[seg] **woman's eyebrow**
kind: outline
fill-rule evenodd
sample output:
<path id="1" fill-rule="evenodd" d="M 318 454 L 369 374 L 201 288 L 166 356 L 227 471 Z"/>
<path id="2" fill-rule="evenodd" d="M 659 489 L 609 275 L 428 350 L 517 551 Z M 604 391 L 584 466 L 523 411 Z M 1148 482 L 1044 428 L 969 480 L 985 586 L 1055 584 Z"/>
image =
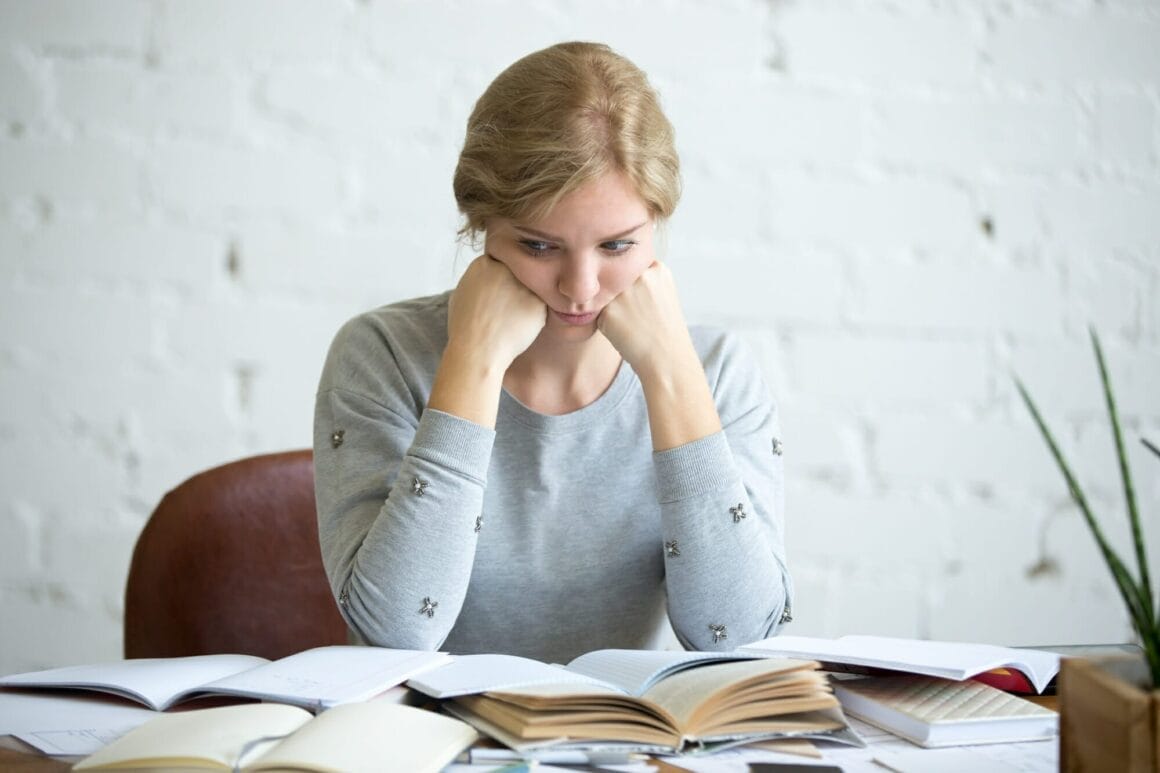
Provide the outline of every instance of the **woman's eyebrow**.
<path id="1" fill-rule="evenodd" d="M 512 227 L 528 235 L 529 235 L 545 241 L 558 242 L 563 242 L 564 240 L 546 233 L 513 222 Z M 616 234 L 599 239 L 601 242 L 614 241 L 625 237 L 633 233 L 648 224 L 647 220 L 641 223 Z"/>

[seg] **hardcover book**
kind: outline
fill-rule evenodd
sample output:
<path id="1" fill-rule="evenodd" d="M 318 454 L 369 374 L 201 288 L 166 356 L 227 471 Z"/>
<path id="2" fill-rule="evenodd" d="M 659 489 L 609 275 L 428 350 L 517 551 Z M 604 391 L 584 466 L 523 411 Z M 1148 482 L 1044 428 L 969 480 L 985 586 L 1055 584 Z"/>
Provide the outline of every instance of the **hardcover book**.
<path id="1" fill-rule="evenodd" d="M 499 655 L 460 656 L 449 665 L 408 681 L 409 686 L 428 695 L 447 700 L 445 708 L 508 746 L 530 753 L 540 749 L 628 749 L 651 752 L 680 752 L 689 748 L 750 742 L 758 739 L 834 733 L 847 727 L 837 702 L 815 662 L 734 654 L 620 650 L 601 650 L 580 656 L 566 666 L 550 665 L 524 658 Z"/>
<path id="2" fill-rule="evenodd" d="M 847 713 L 921 746 L 934 747 L 1050 739 L 1058 734 L 1058 714 L 1025 699 L 973 680 L 957 681 L 918 675 L 899 675 L 835 679 L 833 690 Z"/>

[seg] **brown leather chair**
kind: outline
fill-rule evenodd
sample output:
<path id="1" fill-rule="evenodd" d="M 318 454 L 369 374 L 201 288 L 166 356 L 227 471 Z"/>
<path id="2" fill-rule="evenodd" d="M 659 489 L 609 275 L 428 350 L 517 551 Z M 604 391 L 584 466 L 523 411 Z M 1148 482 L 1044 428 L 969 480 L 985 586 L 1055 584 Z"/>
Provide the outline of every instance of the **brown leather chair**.
<path id="1" fill-rule="evenodd" d="M 321 562 L 314 496 L 312 454 L 308 449 L 246 458 L 197 474 L 168 493 L 157 506 L 136 543 L 127 581 L 124 624 L 125 658 L 164 657 L 220 653 L 252 654 L 275 659 L 316 646 L 347 643 L 347 628 L 337 609 Z"/>

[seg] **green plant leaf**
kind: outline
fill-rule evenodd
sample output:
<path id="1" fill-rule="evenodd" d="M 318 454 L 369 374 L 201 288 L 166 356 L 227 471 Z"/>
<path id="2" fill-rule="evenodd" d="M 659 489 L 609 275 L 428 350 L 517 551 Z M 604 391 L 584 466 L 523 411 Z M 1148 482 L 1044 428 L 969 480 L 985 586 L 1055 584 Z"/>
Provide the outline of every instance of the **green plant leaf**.
<path id="1" fill-rule="evenodd" d="M 1155 613 L 1150 575 L 1135 493 L 1123 440 L 1122 432 L 1115 401 L 1101 345 L 1094 329 L 1090 329 L 1090 335 L 1098 366 L 1106 403 L 1112 428 L 1128 512 L 1128 518 L 1135 550 L 1140 580 L 1139 585 L 1146 607 L 1147 619 L 1152 620 Z"/>
<path id="2" fill-rule="evenodd" d="M 1127 609 L 1133 626 L 1143 646 L 1154 689 L 1160 686 L 1160 615 L 1155 614 L 1150 583 L 1147 579 L 1147 565 L 1142 553 L 1143 544 L 1135 498 L 1127 465 L 1115 404 L 1098 340 L 1092 330 L 1093 340 L 1117 446 L 1117 452 L 1129 505 L 1129 514 L 1142 580 L 1137 581 L 1107 541 L 1074 474 L 1026 388 L 1016 376 L 1015 381 L 1021 395 L 1067 484 L 1069 493 L 1079 508 L 1105 560 Z M 1160 456 L 1160 450 L 1147 441 L 1142 440 L 1148 448 Z"/>
<path id="3" fill-rule="evenodd" d="M 1033 400 L 1020 379 L 1016 378 L 1016 385 L 1067 484 L 1070 495 L 1079 507 L 1121 595 L 1134 624 L 1139 625 L 1139 614 L 1144 608 L 1140 600 L 1139 589 L 1122 561 L 1107 541 L 1091 510 L 1083 491 Z"/>

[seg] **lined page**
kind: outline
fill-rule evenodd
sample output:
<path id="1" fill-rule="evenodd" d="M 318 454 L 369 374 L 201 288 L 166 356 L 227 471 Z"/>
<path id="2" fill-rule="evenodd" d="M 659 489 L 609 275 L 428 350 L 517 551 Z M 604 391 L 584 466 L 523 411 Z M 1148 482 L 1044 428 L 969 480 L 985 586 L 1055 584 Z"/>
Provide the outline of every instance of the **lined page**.
<path id="1" fill-rule="evenodd" d="M 324 708 L 350 702 L 366 700 L 427 670 L 450 662 L 451 658 L 444 653 L 359 646 L 334 645 L 307 650 L 207 685 L 207 692 L 276 700 L 314 708 Z"/>
<path id="2" fill-rule="evenodd" d="M 455 657 L 451 663 L 407 681 L 408 686 L 432 697 L 443 698 L 482 693 L 492 691 L 511 690 L 542 684 L 572 683 L 603 684 L 600 680 L 567 670 L 559 666 L 546 664 L 532 659 L 509 655 L 481 654 Z"/>
<path id="3" fill-rule="evenodd" d="M 175 658 L 131 659 L 100 664 L 72 666 L 9 676 L 0 679 L 0 686 L 48 688 L 81 688 L 113 693 L 129 697 L 157 710 L 163 710 L 210 682 L 266 664 L 268 660 L 255 656 L 218 654 Z"/>
<path id="4" fill-rule="evenodd" d="M 608 649 L 595 651 L 579 656 L 568 664 L 568 670 L 600 679 L 632 696 L 639 697 L 660 680 L 673 673 L 710 662 L 724 662 L 753 659 L 761 656 L 755 654 Z"/>

